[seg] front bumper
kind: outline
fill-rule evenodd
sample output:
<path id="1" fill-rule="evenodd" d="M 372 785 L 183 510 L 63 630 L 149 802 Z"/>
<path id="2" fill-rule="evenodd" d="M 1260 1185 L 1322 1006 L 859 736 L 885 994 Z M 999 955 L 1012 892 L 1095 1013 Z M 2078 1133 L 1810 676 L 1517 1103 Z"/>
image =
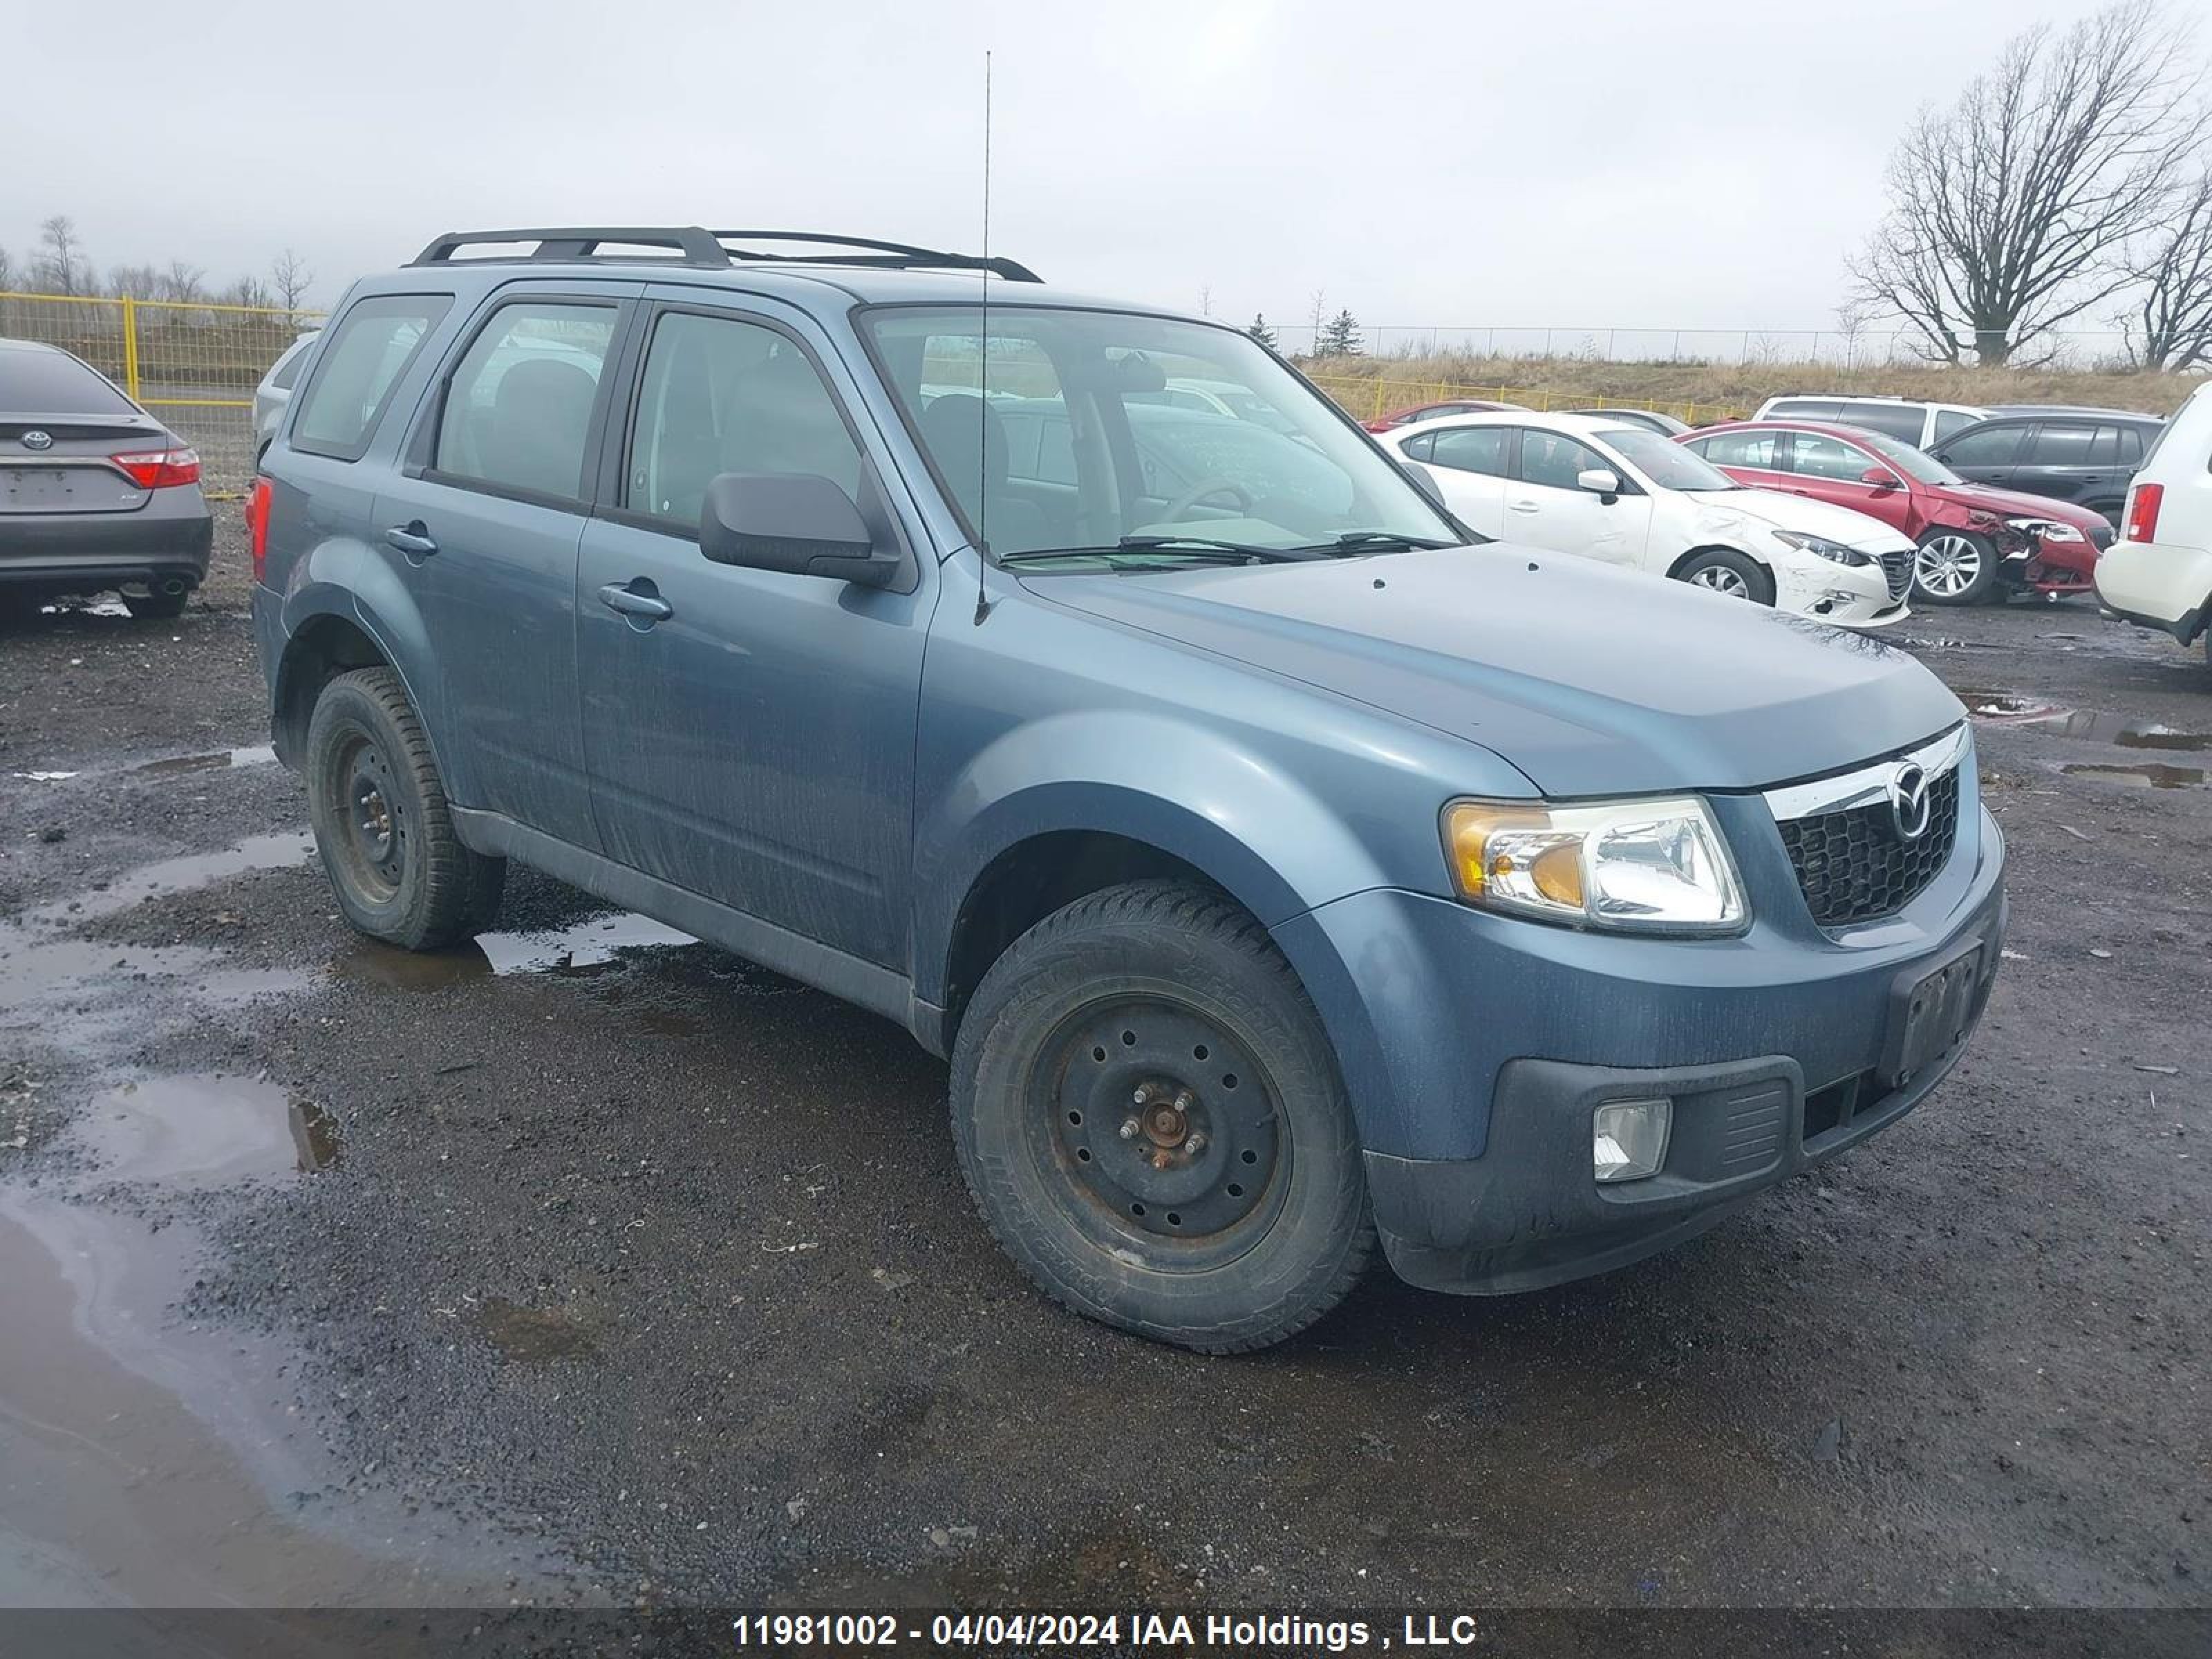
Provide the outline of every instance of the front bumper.
<path id="1" fill-rule="evenodd" d="M 1773 559 L 1777 608 L 1816 620 L 1857 629 L 1887 626 L 1909 615 L 1908 590 L 1893 596 L 1883 568 L 1877 565 L 1844 566 L 1819 556 L 1793 550 Z"/>
<path id="2" fill-rule="evenodd" d="M 1759 1192 L 1893 1124 L 1920 1102 L 1959 1056 L 1981 1012 L 1999 960 L 2006 919 L 2001 838 L 1969 778 L 1961 806 L 1980 827 L 1927 889 L 1894 917 L 1839 935 L 1814 927 L 1781 850 L 1756 843 L 1761 809 L 1734 797 L 1708 798 L 1735 848 L 1755 918 L 1750 932 L 1734 939 L 1680 940 L 1601 934 L 1504 920 L 1447 900 L 1373 889 L 1297 917 L 1274 931 L 1313 994 L 1339 1050 L 1362 1137 L 1376 1220 L 1390 1262 L 1404 1279 L 1430 1288 L 1477 1294 L 1528 1290 L 1621 1266 L 1704 1230 Z M 1899 992 L 1957 952 L 1979 945 L 1980 969 L 1958 1042 L 1896 1085 L 1887 1084 Z M 1662 1094 L 1674 1100 L 1674 1131 L 1659 1176 L 1601 1188 L 1592 1175 L 1591 1111 L 1597 1099 Z"/>
<path id="3" fill-rule="evenodd" d="M 2097 566 L 2095 586 L 2100 602 L 2122 618 L 2136 624 L 2164 630 L 2185 645 L 2203 632 L 2212 614 L 2212 550 L 2165 544 L 2122 542 L 2115 545 Z"/>

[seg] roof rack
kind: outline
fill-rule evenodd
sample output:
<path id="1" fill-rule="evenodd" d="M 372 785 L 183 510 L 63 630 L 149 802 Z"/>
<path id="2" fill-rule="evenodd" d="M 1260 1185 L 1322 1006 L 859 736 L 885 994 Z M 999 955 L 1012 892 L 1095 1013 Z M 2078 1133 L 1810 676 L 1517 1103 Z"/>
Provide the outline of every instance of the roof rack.
<path id="1" fill-rule="evenodd" d="M 737 263 L 798 263 L 890 269 L 939 269 L 988 271 L 1011 281 L 1041 282 L 1033 271 L 1012 258 L 960 254 L 874 239 L 787 230 L 710 230 L 696 226 L 522 228 L 447 233 L 437 237 L 410 263 L 415 266 L 456 263 L 463 249 L 480 245 L 535 243 L 528 255 L 487 255 L 486 263 L 508 258 L 566 262 L 652 258 L 653 254 L 599 253 L 601 246 L 670 250 L 685 264 L 724 268 Z M 765 252 L 730 243 L 792 243 L 853 251 L 825 253 Z"/>

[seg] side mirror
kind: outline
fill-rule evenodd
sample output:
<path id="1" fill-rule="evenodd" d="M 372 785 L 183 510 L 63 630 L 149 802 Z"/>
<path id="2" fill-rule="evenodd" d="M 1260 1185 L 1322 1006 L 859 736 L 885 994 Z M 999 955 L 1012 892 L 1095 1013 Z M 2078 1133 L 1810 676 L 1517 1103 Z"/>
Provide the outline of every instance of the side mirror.
<path id="1" fill-rule="evenodd" d="M 1609 497 L 1619 495 L 1621 489 L 1621 480 L 1613 470 L 1606 468 L 1593 468 L 1579 471 L 1577 479 L 1578 488 L 1585 491 Z"/>
<path id="2" fill-rule="evenodd" d="M 833 579 L 878 588 L 890 586 L 897 575 L 901 560 L 896 551 L 879 552 L 856 504 L 840 485 L 820 475 L 726 473 L 715 477 L 708 486 L 701 516 L 700 544 L 704 557 L 719 563 Z"/>
<path id="3" fill-rule="evenodd" d="M 1878 489 L 1888 489 L 1897 487 L 1899 481 L 1895 474 L 1887 468 L 1880 466 L 1868 468 L 1861 476 L 1861 482 Z"/>

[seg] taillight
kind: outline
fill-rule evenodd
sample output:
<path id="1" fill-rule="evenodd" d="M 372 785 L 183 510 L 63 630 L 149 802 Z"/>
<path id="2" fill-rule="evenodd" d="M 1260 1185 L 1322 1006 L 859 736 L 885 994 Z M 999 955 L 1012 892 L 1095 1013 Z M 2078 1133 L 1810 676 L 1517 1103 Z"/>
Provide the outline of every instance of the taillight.
<path id="1" fill-rule="evenodd" d="M 2138 482 L 2131 487 L 2125 503 L 2122 538 L 2130 543 L 2145 544 L 2154 542 L 2164 489 L 2160 483 Z"/>
<path id="2" fill-rule="evenodd" d="M 187 447 L 163 450 L 126 453 L 110 456 L 110 461 L 142 489 L 149 489 L 194 483 L 201 480 L 201 464 L 197 451 Z"/>
<path id="3" fill-rule="evenodd" d="M 265 568 L 271 492 L 271 483 L 266 477 L 257 477 L 252 486 L 245 505 L 244 516 L 248 532 L 252 577 L 257 583 L 263 582 Z"/>

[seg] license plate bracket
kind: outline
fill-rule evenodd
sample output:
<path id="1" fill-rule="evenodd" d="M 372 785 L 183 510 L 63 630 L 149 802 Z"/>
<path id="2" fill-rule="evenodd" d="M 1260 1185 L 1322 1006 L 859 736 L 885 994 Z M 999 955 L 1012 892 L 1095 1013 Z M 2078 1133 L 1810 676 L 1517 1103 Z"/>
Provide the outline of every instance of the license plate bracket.
<path id="1" fill-rule="evenodd" d="M 1897 1088 L 1948 1052 L 1960 1040 L 1973 1012 L 1982 979 L 1985 942 L 1978 939 L 1959 946 L 1932 968 L 1919 965 L 1901 976 L 1891 994 L 1891 1011 L 1879 1076 L 1885 1087 Z"/>

